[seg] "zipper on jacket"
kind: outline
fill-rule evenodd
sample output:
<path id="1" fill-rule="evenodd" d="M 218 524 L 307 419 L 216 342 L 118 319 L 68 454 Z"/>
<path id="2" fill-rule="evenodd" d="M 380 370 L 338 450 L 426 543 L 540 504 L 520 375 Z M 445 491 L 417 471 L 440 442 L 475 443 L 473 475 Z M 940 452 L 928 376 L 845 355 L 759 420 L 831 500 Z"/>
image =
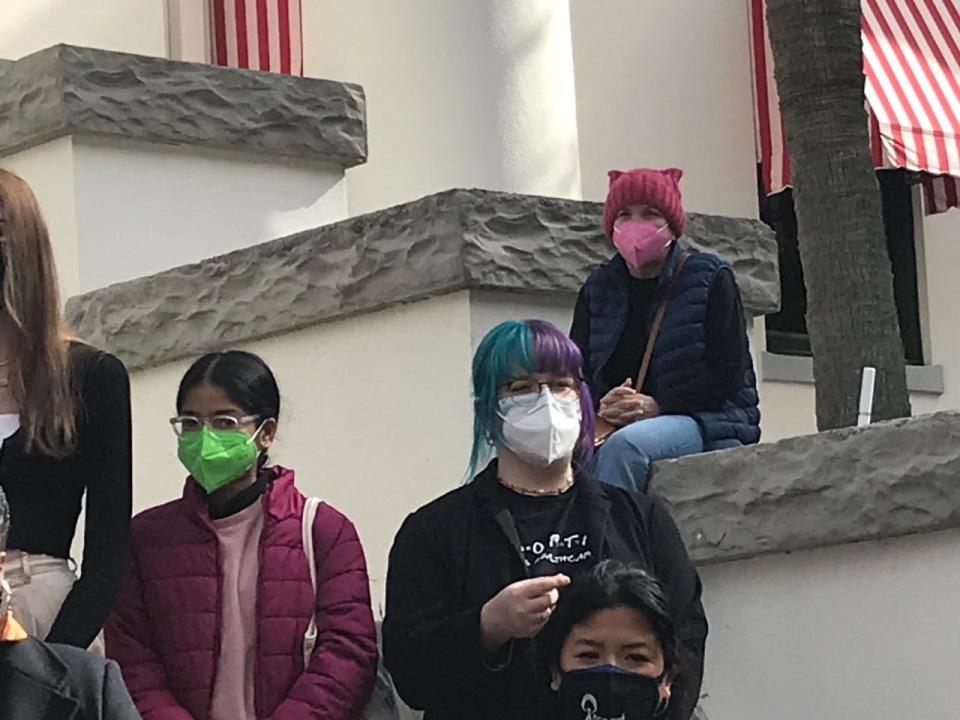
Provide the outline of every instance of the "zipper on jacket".
<path id="1" fill-rule="evenodd" d="M 255 604 L 256 629 L 257 633 L 256 646 L 256 651 L 254 659 L 254 709 L 257 720 L 264 717 L 262 709 L 262 692 L 260 692 L 261 679 L 260 672 L 260 659 L 262 655 L 261 608 L 262 585 L 260 578 L 263 567 L 265 538 L 268 531 L 268 525 L 272 519 L 267 507 L 267 499 L 268 493 L 264 492 L 260 500 L 263 506 L 264 518 L 264 523 L 258 543 L 258 571 Z"/>
<path id="2" fill-rule="evenodd" d="M 216 641 L 213 656 L 213 671 L 208 695 L 207 710 L 208 717 L 212 706 L 212 699 L 219 672 L 219 659 L 221 652 L 222 639 L 223 633 L 222 622 L 223 572 L 219 538 L 208 520 L 209 528 L 213 530 L 217 572 L 217 588 L 215 613 Z"/>

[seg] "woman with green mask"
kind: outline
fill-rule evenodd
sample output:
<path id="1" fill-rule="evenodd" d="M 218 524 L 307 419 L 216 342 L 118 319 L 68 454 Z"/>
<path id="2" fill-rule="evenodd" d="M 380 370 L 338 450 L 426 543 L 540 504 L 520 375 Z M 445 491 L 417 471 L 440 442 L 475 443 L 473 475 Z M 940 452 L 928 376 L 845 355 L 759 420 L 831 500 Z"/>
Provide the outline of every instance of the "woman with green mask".
<path id="1" fill-rule="evenodd" d="M 294 484 L 294 471 L 268 464 L 267 453 L 275 438 L 281 402 L 275 377 L 262 359 L 250 353 L 234 351 L 203 356 L 184 375 L 177 397 L 177 415 L 170 420 L 178 439 L 178 456 L 189 473 L 182 498 L 142 513 L 133 520 L 131 570 L 115 612 L 106 627 L 107 655 L 118 661 L 142 716 L 179 720 L 276 720 L 308 718 L 340 720 L 357 717 L 371 693 L 377 668 L 377 647 L 364 554 L 353 524 L 329 505 L 306 500 Z"/>

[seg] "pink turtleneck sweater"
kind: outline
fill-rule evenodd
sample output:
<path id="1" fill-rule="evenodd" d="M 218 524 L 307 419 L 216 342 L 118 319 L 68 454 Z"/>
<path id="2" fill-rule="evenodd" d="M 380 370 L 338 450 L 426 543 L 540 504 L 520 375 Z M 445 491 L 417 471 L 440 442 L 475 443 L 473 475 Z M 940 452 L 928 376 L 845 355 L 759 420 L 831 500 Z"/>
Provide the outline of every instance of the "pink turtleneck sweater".
<path id="1" fill-rule="evenodd" d="M 259 568 L 259 542 L 264 523 L 264 508 L 262 502 L 256 501 L 252 505 L 229 517 L 211 521 L 219 539 L 223 575 L 221 592 L 222 608 L 221 644 L 212 697 L 210 716 L 212 720 L 256 720 L 254 697 L 254 676 L 257 640 L 256 605 Z"/>

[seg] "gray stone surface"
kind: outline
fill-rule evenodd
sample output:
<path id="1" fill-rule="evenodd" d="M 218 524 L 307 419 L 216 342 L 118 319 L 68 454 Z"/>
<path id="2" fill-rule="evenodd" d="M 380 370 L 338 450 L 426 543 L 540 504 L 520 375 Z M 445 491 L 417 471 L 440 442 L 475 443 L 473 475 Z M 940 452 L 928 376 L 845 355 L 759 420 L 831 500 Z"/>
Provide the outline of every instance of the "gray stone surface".
<path id="1" fill-rule="evenodd" d="M 117 352 L 132 369 L 155 365 L 216 348 L 282 333 L 338 318 L 463 289 L 481 289 L 574 294 L 591 269 L 611 254 L 610 245 L 599 230 L 601 207 L 597 204 L 479 190 L 452 190 L 403 205 L 304 232 L 72 298 L 68 304 L 68 318 L 81 337 Z M 695 215 L 691 223 L 698 246 L 728 253 L 740 281 L 747 310 L 754 315 L 772 312 L 778 305 L 776 247 L 772 234 L 760 222 Z"/>
<path id="2" fill-rule="evenodd" d="M 864 427 L 850 428 L 763 445 L 656 463 L 650 490 L 667 501 L 696 563 L 706 563 L 952 528 L 960 526 L 960 412 L 945 412 Z"/>
<path id="3" fill-rule="evenodd" d="M 358 85 L 219 67 L 59 44 L 0 67 L 0 157 L 66 135 L 123 138 L 137 141 L 191 146 L 335 163 L 348 168 L 366 161 L 367 152 L 364 93 Z"/>
<path id="4" fill-rule="evenodd" d="M 467 266 L 472 287 L 515 291 L 577 292 L 591 269 L 608 259 L 614 252 L 602 229 L 603 204 L 598 203 L 473 190 L 460 192 L 456 199 L 461 212 L 461 228 L 467 245 Z M 773 232 L 760 221 L 711 215 L 689 214 L 686 239 L 693 248 L 717 254 L 729 261 L 734 268 L 748 314 L 756 316 L 769 314 L 779 309 L 779 282 L 776 241 Z"/>

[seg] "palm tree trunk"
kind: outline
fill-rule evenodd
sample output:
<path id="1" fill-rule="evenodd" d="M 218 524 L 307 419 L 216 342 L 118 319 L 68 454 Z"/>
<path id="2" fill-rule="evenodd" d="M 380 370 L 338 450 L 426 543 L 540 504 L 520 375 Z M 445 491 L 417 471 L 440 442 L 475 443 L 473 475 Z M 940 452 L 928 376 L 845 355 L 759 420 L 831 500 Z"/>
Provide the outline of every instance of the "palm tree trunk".
<path id="1" fill-rule="evenodd" d="M 861 370 L 865 365 L 878 368 L 873 418 L 878 420 L 910 416 L 910 401 L 906 386 L 904 353 L 894 298 L 892 272 L 886 245 L 879 188 L 870 151 L 865 110 L 860 27 L 860 0 L 768 0 L 767 17 L 783 120 L 791 157 L 800 252 L 807 292 L 807 322 L 813 356 L 818 428 L 824 430 L 856 424 Z"/>

